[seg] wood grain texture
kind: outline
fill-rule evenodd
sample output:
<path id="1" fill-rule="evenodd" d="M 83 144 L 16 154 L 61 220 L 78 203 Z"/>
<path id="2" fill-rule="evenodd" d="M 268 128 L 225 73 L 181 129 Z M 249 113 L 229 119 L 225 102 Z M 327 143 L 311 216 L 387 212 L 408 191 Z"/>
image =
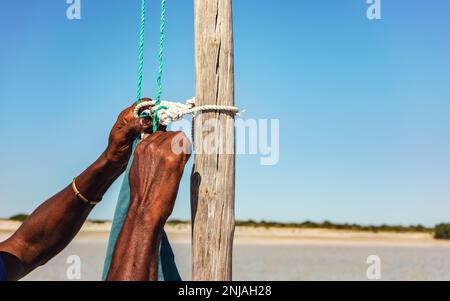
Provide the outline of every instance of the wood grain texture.
<path id="1" fill-rule="evenodd" d="M 235 139 L 234 116 L 226 113 L 212 112 L 205 112 L 194 118 L 194 127 L 195 163 L 191 180 L 192 232 L 193 280 L 218 281 L 228 281 L 232 279 L 232 255 L 235 220 L 234 213 L 235 185 Z M 194 0 L 195 20 L 195 37 L 196 103 L 200 106 L 208 104 L 234 105 L 234 63 L 232 13 L 232 0 Z"/>

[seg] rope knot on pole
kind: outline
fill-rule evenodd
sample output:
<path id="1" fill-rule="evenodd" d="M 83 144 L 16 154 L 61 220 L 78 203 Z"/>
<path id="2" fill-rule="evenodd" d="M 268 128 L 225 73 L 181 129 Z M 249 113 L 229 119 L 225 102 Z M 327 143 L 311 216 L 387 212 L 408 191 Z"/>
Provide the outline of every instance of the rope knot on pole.
<path id="1" fill-rule="evenodd" d="M 204 111 L 218 111 L 230 113 L 236 116 L 239 112 L 239 110 L 236 106 L 214 105 L 210 105 L 196 106 L 196 102 L 195 98 L 191 98 L 184 103 L 167 101 L 163 100 L 159 102 L 153 100 L 139 103 L 134 110 L 134 118 L 150 118 L 154 119 L 153 130 L 156 131 L 159 124 L 166 126 L 175 121 L 181 120 L 185 115 L 194 115 L 199 112 Z"/>

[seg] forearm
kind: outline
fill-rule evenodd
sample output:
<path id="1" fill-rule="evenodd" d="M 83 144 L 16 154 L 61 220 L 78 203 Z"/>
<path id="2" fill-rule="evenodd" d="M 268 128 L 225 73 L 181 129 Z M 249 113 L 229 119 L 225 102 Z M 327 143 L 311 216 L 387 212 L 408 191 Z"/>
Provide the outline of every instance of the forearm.
<path id="1" fill-rule="evenodd" d="M 152 210 L 148 207 L 144 207 L 136 201 L 132 201 L 130 207 L 115 248 L 111 264 L 107 278 L 108 281 L 158 281 L 158 257 L 159 249 L 163 228 L 165 222 L 155 215 L 151 214 Z"/>
<path id="2" fill-rule="evenodd" d="M 75 194 L 70 184 L 64 189 L 38 207 L 23 224 L 10 239 L 0 245 L 0 252 L 9 253 L 18 259 L 22 265 L 9 273 L 11 280 L 19 279 L 37 267 L 45 263 L 57 254 L 68 245 L 79 231 L 94 206 L 81 201 Z M 106 191 L 123 170 L 125 168 L 114 166 L 103 153 L 96 161 L 81 174 L 77 177 L 76 184 L 79 191 L 88 199 L 94 201 L 100 200 Z"/>

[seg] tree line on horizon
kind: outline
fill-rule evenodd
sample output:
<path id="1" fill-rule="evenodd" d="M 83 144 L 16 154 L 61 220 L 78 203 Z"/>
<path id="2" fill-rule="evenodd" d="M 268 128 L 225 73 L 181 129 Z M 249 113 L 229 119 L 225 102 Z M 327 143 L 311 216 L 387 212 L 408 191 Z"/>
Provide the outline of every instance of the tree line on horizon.
<path id="1" fill-rule="evenodd" d="M 320 223 L 310 221 L 306 221 L 302 223 L 284 223 L 269 221 L 259 221 L 249 220 L 247 221 L 236 221 L 236 226 L 259 228 L 267 228 L 314 229 L 348 230 L 359 231 L 367 231 L 376 233 L 381 232 L 399 232 L 403 233 L 410 232 L 417 232 L 434 233 L 434 237 L 437 239 L 450 239 L 450 224 L 440 224 L 435 227 L 426 227 L 422 225 L 413 225 L 409 226 L 395 225 L 364 225 L 344 223 L 345 224 L 334 223 L 327 221 Z M 190 224 L 190 221 L 172 220 L 168 222 L 173 225 L 182 224 Z"/>
<path id="2" fill-rule="evenodd" d="M 246 220 L 248 221 L 236 221 L 236 226 L 259 228 L 284 228 L 315 229 L 347 230 L 360 231 L 367 231 L 376 233 L 379 232 L 400 232 L 404 233 L 409 232 L 421 232 L 434 233 L 434 237 L 437 239 L 450 239 L 450 224 L 440 224 L 433 227 L 428 227 L 421 225 L 412 225 L 408 226 L 396 225 L 389 225 L 385 224 L 381 225 L 364 225 L 345 223 L 341 224 L 337 223 L 333 223 L 329 221 L 325 221 L 320 223 L 310 221 L 306 221 L 301 223 L 285 223 L 261 220 L 263 221 Z M 9 220 L 18 221 L 22 222 L 28 218 L 28 214 L 17 214 L 9 218 Z M 173 219 L 169 220 L 168 224 L 173 225 L 183 225 L 190 224 L 190 221 Z M 90 222 L 97 223 L 105 223 L 111 221 L 105 220 L 89 220 Z"/>

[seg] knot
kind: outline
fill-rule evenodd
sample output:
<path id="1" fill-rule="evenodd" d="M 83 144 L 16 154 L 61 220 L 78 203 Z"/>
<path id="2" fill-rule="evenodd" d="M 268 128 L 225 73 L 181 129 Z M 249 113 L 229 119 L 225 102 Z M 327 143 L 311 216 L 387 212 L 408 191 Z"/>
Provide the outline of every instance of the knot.
<path id="1" fill-rule="evenodd" d="M 135 118 L 153 118 L 153 127 L 154 133 L 157 129 L 158 123 L 162 125 L 167 126 L 171 123 L 182 119 L 185 115 L 194 114 L 200 111 L 223 111 L 235 114 L 239 114 L 239 109 L 233 106 L 215 105 L 196 106 L 195 98 L 187 100 L 185 104 L 177 102 L 163 101 L 157 102 L 153 100 L 139 103 L 135 108 L 134 113 Z"/>

